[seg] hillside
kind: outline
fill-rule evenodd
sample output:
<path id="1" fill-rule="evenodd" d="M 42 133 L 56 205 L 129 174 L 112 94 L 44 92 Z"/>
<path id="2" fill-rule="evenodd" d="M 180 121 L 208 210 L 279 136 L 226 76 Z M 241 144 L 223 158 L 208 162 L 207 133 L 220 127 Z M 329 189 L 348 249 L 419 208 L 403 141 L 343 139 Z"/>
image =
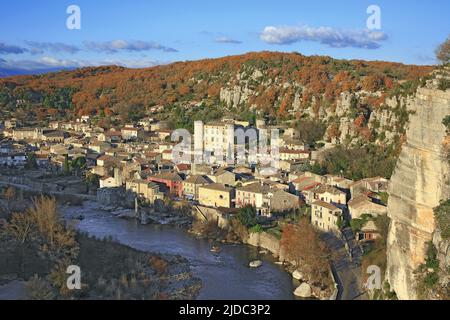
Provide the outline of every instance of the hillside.
<path id="1" fill-rule="evenodd" d="M 48 108 L 69 108 L 77 114 L 99 114 L 105 110 L 113 109 L 118 103 L 137 104 L 142 106 L 163 105 L 184 101 L 209 99 L 214 100 L 220 97 L 220 89 L 225 87 L 232 88 L 244 81 L 248 84 L 245 91 L 248 98 L 243 104 L 253 105 L 268 112 L 282 114 L 289 110 L 297 94 L 302 96 L 300 105 L 307 105 L 315 97 L 333 106 L 340 92 L 365 90 L 374 92 L 380 90 L 384 91 L 395 89 L 401 81 L 415 80 L 429 72 L 430 67 L 409 66 L 396 63 L 335 60 L 331 58 L 315 56 L 308 57 L 293 53 L 261 52 L 229 57 L 188 62 L 181 62 L 144 69 L 127 69 L 119 67 L 109 67 L 87 68 L 71 71 L 32 76 L 19 76 L 0 80 L 1 100 L 2 107 L 14 104 L 13 98 L 24 99 L 31 104 L 41 105 Z M 50 97 L 61 97 L 68 105 L 59 103 Z M 70 92 L 59 92 L 64 88 L 71 88 Z"/>
<path id="2" fill-rule="evenodd" d="M 398 63 L 337 60 L 329 57 L 307 56 L 295 53 L 260 52 L 228 57 L 188 62 L 181 62 L 144 69 L 128 69 L 114 66 L 90 68 L 31 76 L 22 76 L 0 79 L 0 114 L 5 118 L 12 115 L 20 119 L 42 121 L 68 119 L 87 114 L 95 116 L 100 126 L 109 126 L 139 119 L 151 110 L 151 106 L 161 106 L 162 111 L 157 117 L 171 120 L 176 127 L 192 128 L 193 120 L 211 120 L 228 114 L 251 120 L 258 116 L 264 116 L 274 123 L 291 123 L 295 120 L 310 121 L 324 128 L 320 138 L 339 144 L 358 146 L 371 144 L 397 151 L 402 141 L 410 113 L 410 103 L 408 95 L 413 93 L 433 67 L 406 65 Z"/>

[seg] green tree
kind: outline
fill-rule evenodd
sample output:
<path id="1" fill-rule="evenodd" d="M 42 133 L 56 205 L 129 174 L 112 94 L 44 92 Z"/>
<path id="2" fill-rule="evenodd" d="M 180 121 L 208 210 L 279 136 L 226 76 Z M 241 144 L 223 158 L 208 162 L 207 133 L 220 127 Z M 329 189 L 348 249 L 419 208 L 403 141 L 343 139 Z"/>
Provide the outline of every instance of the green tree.
<path id="1" fill-rule="evenodd" d="M 256 225 L 257 224 L 257 220 L 256 209 L 252 206 L 248 205 L 240 209 L 237 215 L 237 217 L 241 224 L 248 228 L 250 228 Z"/>
<path id="2" fill-rule="evenodd" d="M 447 129 L 448 130 L 450 130 L 450 115 L 447 115 L 443 120 L 442 122 L 443 124 Z"/>
<path id="3" fill-rule="evenodd" d="M 86 184 L 87 183 L 89 187 L 97 187 L 97 189 L 100 185 L 99 186 L 100 177 L 96 174 L 90 173 L 90 172 L 86 175 L 85 180 Z"/>
<path id="4" fill-rule="evenodd" d="M 299 132 L 300 139 L 302 142 L 312 146 L 318 141 L 322 139 L 325 133 L 326 129 L 325 125 L 319 121 L 307 120 L 300 120 L 297 124 L 297 128 Z"/>
<path id="5" fill-rule="evenodd" d="M 77 176 L 82 170 L 84 170 L 86 167 L 86 158 L 84 157 L 79 157 L 70 162 L 70 170 L 71 172 L 75 172 Z"/>
<path id="6" fill-rule="evenodd" d="M 65 174 L 70 174 L 71 170 L 70 172 L 70 164 L 69 159 L 67 154 L 66 153 L 64 162 L 63 167 L 63 169 Z"/>
<path id="7" fill-rule="evenodd" d="M 441 232 L 441 235 L 443 239 L 449 239 L 450 237 L 450 199 L 446 201 L 442 201 L 439 206 L 434 209 L 434 212 L 438 226 Z"/>
<path id="8" fill-rule="evenodd" d="M 36 157 L 35 153 L 28 153 L 26 156 L 26 161 L 25 168 L 28 169 L 36 169 L 38 167 L 36 159 Z"/>

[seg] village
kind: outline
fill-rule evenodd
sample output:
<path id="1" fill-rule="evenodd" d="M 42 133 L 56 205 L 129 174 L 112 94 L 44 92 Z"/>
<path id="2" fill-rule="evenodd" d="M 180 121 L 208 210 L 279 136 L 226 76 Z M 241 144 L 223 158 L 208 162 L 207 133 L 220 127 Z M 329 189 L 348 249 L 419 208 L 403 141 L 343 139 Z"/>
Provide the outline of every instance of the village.
<path id="1" fill-rule="evenodd" d="M 328 174 L 322 175 L 307 170 L 318 161 L 325 150 L 334 147 L 328 143 L 321 148 L 313 150 L 299 139 L 295 129 L 286 127 L 271 127 L 262 120 L 257 120 L 254 127 L 249 122 L 225 118 L 219 121 L 204 123 L 196 122 L 196 135 L 193 140 L 207 150 L 216 151 L 221 149 L 225 155 L 228 144 L 227 130 L 254 129 L 258 135 L 263 131 L 276 129 L 281 132 L 279 139 L 278 170 L 267 170 L 267 165 L 253 163 L 230 165 L 224 161 L 212 163 L 194 163 L 194 151 L 184 162 L 174 161 L 174 149 L 178 142 L 171 142 L 172 130 L 167 122 L 147 117 L 136 123 L 106 130 L 94 124 L 89 116 L 83 116 L 75 121 L 67 122 L 50 122 L 49 127 L 25 126 L 15 119 L 5 120 L 2 130 L 3 138 L 0 143 L 0 184 L 51 194 L 76 195 L 85 200 L 95 200 L 106 208 L 131 208 L 143 223 L 148 223 L 149 215 L 145 216 L 140 212 L 157 212 L 168 203 L 185 208 L 197 219 L 215 222 L 219 228 L 229 228 L 231 219 L 237 215 L 241 209 L 251 207 L 256 215 L 255 223 L 248 225 L 251 233 L 265 233 L 273 239 L 280 239 L 282 225 L 292 222 L 299 216 L 307 216 L 312 226 L 320 232 L 343 240 L 349 259 L 358 267 L 365 248 L 381 235 L 374 220 L 386 214 L 388 180 L 376 177 L 353 181 L 342 176 Z M 279 246 L 261 237 L 246 242 L 266 249 L 275 254 L 279 254 Z"/>

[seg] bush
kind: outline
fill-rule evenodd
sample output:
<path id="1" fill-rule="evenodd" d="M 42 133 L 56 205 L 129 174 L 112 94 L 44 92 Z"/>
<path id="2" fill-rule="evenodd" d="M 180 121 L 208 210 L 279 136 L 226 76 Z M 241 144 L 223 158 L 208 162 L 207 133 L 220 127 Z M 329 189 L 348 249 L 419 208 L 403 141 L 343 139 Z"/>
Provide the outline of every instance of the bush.
<path id="1" fill-rule="evenodd" d="M 50 283 L 45 279 L 40 278 L 38 275 L 34 275 L 30 280 L 26 282 L 27 297 L 31 300 L 53 300 L 57 297 Z"/>
<path id="2" fill-rule="evenodd" d="M 322 139 L 326 131 L 326 126 L 322 123 L 318 121 L 304 120 L 300 120 L 297 124 L 297 129 L 299 130 L 300 140 L 308 145 L 312 146 L 318 141 Z"/>
<path id="3" fill-rule="evenodd" d="M 350 221 L 350 225 L 354 233 L 359 232 L 364 225 L 372 218 L 372 216 L 368 214 L 364 214 L 358 219 L 353 219 Z"/>
<path id="4" fill-rule="evenodd" d="M 379 192 L 380 200 L 381 200 L 383 204 L 387 205 L 388 203 L 389 198 L 389 194 L 386 192 L 381 192 L 380 194 Z"/>
<path id="5" fill-rule="evenodd" d="M 442 238 L 445 239 L 449 239 L 450 237 L 450 198 L 449 200 L 441 202 L 439 206 L 434 209 L 434 212 L 438 227 L 440 229 Z"/>
<path id="6" fill-rule="evenodd" d="M 450 130 L 450 115 L 449 115 L 445 117 L 442 122 L 443 124 L 447 129 L 448 130 Z"/>
<path id="7" fill-rule="evenodd" d="M 432 273 L 428 273 L 424 278 L 424 282 L 425 286 L 429 288 L 433 288 L 438 282 L 439 281 L 439 277 L 437 273 L 435 272 L 430 272 Z"/>
<path id="8" fill-rule="evenodd" d="M 162 275 L 166 273 L 167 271 L 168 266 L 168 262 L 161 258 L 156 256 L 152 256 L 149 260 L 150 265 L 154 268 L 158 275 Z"/>
<path id="9" fill-rule="evenodd" d="M 237 215 L 237 217 L 240 223 L 244 226 L 248 228 L 250 228 L 256 225 L 257 224 L 256 209 L 252 206 L 247 206 L 245 207 L 240 209 Z"/>
<path id="10" fill-rule="evenodd" d="M 425 263 L 419 266 L 416 272 L 418 274 L 417 289 L 418 293 L 422 296 L 422 298 L 428 299 L 432 292 L 439 291 L 439 286 L 438 286 L 440 275 L 439 277 L 440 270 L 439 261 L 437 257 L 437 250 L 432 241 L 427 243 L 427 250 L 426 254 Z"/>
<path id="11" fill-rule="evenodd" d="M 441 78 L 439 82 L 438 87 L 439 90 L 446 91 L 448 89 L 450 89 L 450 80 L 445 78 Z"/>
<path id="12" fill-rule="evenodd" d="M 356 181 L 364 178 L 379 176 L 389 179 L 391 176 L 395 167 L 397 156 L 388 148 L 384 148 L 376 146 L 368 146 L 357 148 L 345 148 L 340 146 L 331 150 L 326 153 L 323 160 L 320 165 L 321 169 L 315 168 L 315 172 L 321 172 L 339 175 L 342 174 L 346 177 Z"/>
<path id="13" fill-rule="evenodd" d="M 257 224 L 256 225 L 250 228 L 249 231 L 251 233 L 259 233 L 263 232 L 263 230 L 261 226 L 262 225 Z"/>

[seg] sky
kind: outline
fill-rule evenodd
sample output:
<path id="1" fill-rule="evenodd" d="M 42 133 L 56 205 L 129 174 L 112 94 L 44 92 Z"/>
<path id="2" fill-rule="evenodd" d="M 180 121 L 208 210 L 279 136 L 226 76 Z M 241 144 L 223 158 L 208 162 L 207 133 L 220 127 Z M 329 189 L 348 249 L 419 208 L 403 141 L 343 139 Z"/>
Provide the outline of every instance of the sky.
<path id="1" fill-rule="evenodd" d="M 0 2 L 0 69 L 20 69 L 32 73 L 40 70 L 114 64 L 135 68 L 180 61 L 219 57 L 263 50 L 290 52 L 299 52 L 305 55 L 327 55 L 336 58 L 395 61 L 410 64 L 434 64 L 434 49 L 450 35 L 450 0 L 345 0 L 339 1 L 327 0 L 244 0 L 164 0 L 131 0 L 127 1 L 111 0 L 57 0 L 11 0 Z M 73 4 L 79 8 L 79 20 L 72 8 Z"/>

